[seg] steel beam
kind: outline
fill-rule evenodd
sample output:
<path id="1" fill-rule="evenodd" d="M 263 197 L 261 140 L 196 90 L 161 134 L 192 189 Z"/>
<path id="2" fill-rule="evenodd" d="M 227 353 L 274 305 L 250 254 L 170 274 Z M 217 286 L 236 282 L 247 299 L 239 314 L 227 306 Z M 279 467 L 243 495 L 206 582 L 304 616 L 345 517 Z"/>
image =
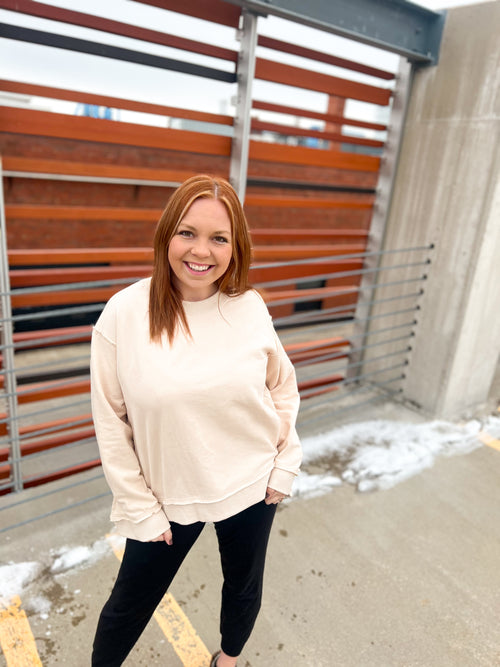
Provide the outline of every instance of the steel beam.
<path id="1" fill-rule="evenodd" d="M 243 8 L 266 15 L 273 15 L 386 50 L 391 51 L 407 58 L 413 62 L 423 64 L 437 64 L 446 12 L 435 12 L 403 0 L 225 0 Z"/>
<path id="2" fill-rule="evenodd" d="M 258 16 L 247 11 L 243 11 L 242 26 L 239 32 L 240 47 L 237 70 L 237 78 L 238 86 L 234 132 L 232 140 L 230 171 L 230 180 L 237 193 L 243 205 L 246 191 L 249 151 L 249 145 L 251 124 L 252 86 L 255 72 L 257 37 L 257 26 Z"/>

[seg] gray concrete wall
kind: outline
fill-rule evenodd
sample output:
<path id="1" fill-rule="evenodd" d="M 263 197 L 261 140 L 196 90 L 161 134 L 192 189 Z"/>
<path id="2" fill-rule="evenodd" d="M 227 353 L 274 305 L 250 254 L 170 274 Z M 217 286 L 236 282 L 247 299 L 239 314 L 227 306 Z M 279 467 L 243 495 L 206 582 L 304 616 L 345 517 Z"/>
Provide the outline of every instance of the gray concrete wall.
<path id="1" fill-rule="evenodd" d="M 431 415 L 451 417 L 476 411 L 492 398 L 494 380 L 500 353 L 500 164 L 499 138 L 500 117 L 500 1 L 452 9 L 447 16 L 439 64 L 416 72 L 409 107 L 393 199 L 383 247 L 394 248 L 435 244 L 418 320 L 406 379 L 403 384 L 404 396 Z M 389 274 L 392 280 L 418 276 L 419 270 L 409 268 Z M 379 290 L 378 297 L 394 294 L 386 290 Z"/>

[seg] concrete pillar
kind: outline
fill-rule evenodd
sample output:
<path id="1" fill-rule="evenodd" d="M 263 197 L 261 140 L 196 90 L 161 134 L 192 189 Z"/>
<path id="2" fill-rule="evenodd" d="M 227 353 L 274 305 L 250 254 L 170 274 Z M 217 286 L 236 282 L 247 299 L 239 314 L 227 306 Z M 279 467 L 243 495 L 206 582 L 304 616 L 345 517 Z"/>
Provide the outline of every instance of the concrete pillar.
<path id="1" fill-rule="evenodd" d="M 449 9 L 438 66 L 418 70 L 415 76 L 392 203 L 384 243 L 385 249 L 435 244 L 415 331 L 406 379 L 402 385 L 404 396 L 429 414 L 444 417 L 459 416 L 481 408 L 491 399 L 500 355 L 500 157 L 499 144 L 500 122 L 500 42 L 498 38 L 500 22 L 500 1 Z M 406 268 L 390 272 L 391 281 L 418 275 L 415 269 Z M 387 296 L 387 291 L 379 290 L 378 298 Z"/>

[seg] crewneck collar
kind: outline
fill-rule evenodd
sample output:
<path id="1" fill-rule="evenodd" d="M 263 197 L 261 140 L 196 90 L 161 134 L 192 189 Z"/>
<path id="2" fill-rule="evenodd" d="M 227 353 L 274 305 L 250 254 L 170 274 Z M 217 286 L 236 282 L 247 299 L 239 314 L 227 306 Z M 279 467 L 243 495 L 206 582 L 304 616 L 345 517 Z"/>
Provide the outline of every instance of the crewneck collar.
<path id="1" fill-rule="evenodd" d="M 222 293 L 218 289 L 214 294 L 207 298 L 202 300 L 196 301 L 189 301 L 183 300 L 182 304 L 186 314 L 192 314 L 209 311 L 213 309 L 214 305 L 217 305 L 220 297 Z"/>

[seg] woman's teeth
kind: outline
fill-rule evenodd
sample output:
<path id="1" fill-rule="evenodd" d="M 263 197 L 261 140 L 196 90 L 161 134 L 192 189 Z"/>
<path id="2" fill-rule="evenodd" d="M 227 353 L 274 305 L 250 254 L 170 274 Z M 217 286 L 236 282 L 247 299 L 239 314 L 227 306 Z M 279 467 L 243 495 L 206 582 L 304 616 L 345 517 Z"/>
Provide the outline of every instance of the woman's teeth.
<path id="1" fill-rule="evenodd" d="M 188 266 L 191 270 L 201 272 L 208 270 L 210 267 L 210 265 L 202 265 L 187 263 Z"/>

